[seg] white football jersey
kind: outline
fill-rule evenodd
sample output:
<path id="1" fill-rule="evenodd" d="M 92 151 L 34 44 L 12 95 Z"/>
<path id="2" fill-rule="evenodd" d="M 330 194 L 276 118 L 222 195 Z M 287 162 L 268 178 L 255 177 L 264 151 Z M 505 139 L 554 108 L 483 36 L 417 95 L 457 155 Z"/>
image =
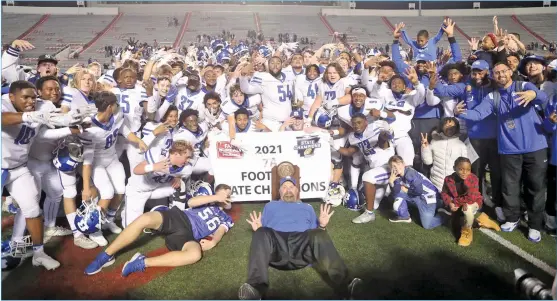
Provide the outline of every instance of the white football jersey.
<path id="1" fill-rule="evenodd" d="M 284 73 L 287 79 L 290 80 L 295 81 L 296 77 L 300 75 L 305 75 L 305 69 L 303 66 L 301 72 L 297 72 L 293 69 L 291 65 L 288 66 L 282 69 L 282 73 Z"/>
<path id="2" fill-rule="evenodd" d="M 365 157 L 368 164 L 370 168 L 382 167 L 386 167 L 388 166 L 388 162 L 391 157 L 395 155 L 395 149 L 392 144 L 389 144 L 389 148 L 383 149 L 377 146 L 373 148 L 373 154 L 370 155 Z"/>
<path id="3" fill-rule="evenodd" d="M 240 85 L 243 92 L 247 94 L 261 94 L 263 106 L 263 110 L 262 114 L 264 119 L 275 121 L 282 122 L 290 117 L 292 100 L 294 96 L 294 79 L 288 79 L 284 73 L 281 73 L 278 79 L 274 77 L 270 74 L 265 72 L 256 72 L 250 80 L 245 77 L 240 77 Z"/>
<path id="4" fill-rule="evenodd" d="M 129 180 L 129 185 L 130 185 L 136 188 L 140 191 L 150 191 L 155 189 L 164 185 L 169 185 L 175 177 L 188 178 L 192 175 L 192 166 L 189 162 L 182 167 L 176 167 L 170 166 L 168 172 L 151 172 L 141 176 L 133 175 Z M 153 147 L 144 154 L 144 157 L 148 164 L 154 164 L 164 160 L 169 157 L 169 153 L 158 147 Z"/>
<path id="5" fill-rule="evenodd" d="M 243 103 L 241 105 L 237 105 L 232 99 L 226 99 L 221 105 L 222 110 L 225 116 L 232 115 L 240 108 L 245 108 L 249 112 L 249 116 L 251 120 L 258 120 L 260 117 L 259 105 L 261 102 L 261 95 L 257 94 L 253 94 L 255 95 L 246 96 Z"/>
<path id="6" fill-rule="evenodd" d="M 309 113 L 310 108 L 319 92 L 319 82 L 322 82 L 320 77 L 313 80 L 309 80 L 305 75 L 300 75 L 296 77 L 295 86 L 295 100 L 303 100 L 303 105 L 302 107 L 306 116 Z"/>
<path id="7" fill-rule="evenodd" d="M 389 125 L 392 130 L 395 138 L 406 136 L 412 127 L 412 120 L 417 106 L 424 102 L 425 98 L 425 87 L 420 83 L 415 89 L 409 93 L 398 96 L 391 92 L 385 98 L 385 109 L 393 111 L 395 116 L 396 120 Z"/>
<path id="8" fill-rule="evenodd" d="M 190 143 L 194 149 L 194 154 L 196 157 L 200 155 L 201 152 L 204 147 L 204 143 L 208 133 L 208 126 L 203 123 L 199 123 L 198 133 L 193 133 L 184 127 L 180 127 L 176 133 L 173 138 L 174 141 L 178 141 L 182 140 Z"/>
<path id="9" fill-rule="evenodd" d="M 118 139 L 118 136 L 121 130 L 125 138 L 129 135 L 130 131 L 124 124 L 124 115 L 121 110 L 114 114 L 106 124 L 103 124 L 97 120 L 96 115 L 92 119 L 92 126 L 84 131 L 79 137 L 83 144 L 84 148 L 84 164 L 88 165 L 93 164 L 93 161 L 111 162 L 113 159 L 118 157 L 115 145 Z"/>
<path id="10" fill-rule="evenodd" d="M 70 108 L 70 110 L 75 110 L 87 106 L 91 105 L 95 105 L 95 101 L 88 99 L 90 98 L 78 89 L 65 86 L 63 89 L 63 97 L 61 105 Z"/>
<path id="11" fill-rule="evenodd" d="M 346 78 L 340 78 L 336 83 L 332 84 L 328 84 L 322 80 L 318 81 L 319 85 L 318 92 L 322 99 L 322 104 L 329 102 L 342 97 L 346 94 L 345 91 L 349 86 Z"/>
<path id="12" fill-rule="evenodd" d="M 369 163 L 370 157 L 374 155 L 375 153 L 374 149 L 377 143 L 381 129 L 370 124 L 367 127 L 365 131 L 360 135 L 354 132 L 350 133 L 348 137 L 348 143 L 352 146 L 356 146 L 359 150 L 364 156 Z"/>
<path id="13" fill-rule="evenodd" d="M 185 110 L 189 108 L 200 111 L 204 108 L 203 99 L 207 92 L 203 89 L 196 91 L 190 91 L 187 87 L 183 87 L 179 89 L 175 102 L 175 103 L 180 113 Z"/>
<path id="14" fill-rule="evenodd" d="M 371 109 L 383 110 L 383 104 L 380 99 L 372 98 L 366 98 L 363 108 L 357 109 L 351 104 L 342 106 L 343 107 L 338 108 L 337 115 L 339 119 L 347 125 L 351 127 L 352 125 L 351 120 L 353 115 L 357 113 L 361 113 L 365 115 L 369 123 L 375 122 L 374 118 L 370 114 Z"/>
<path id="15" fill-rule="evenodd" d="M 37 123 L 28 124 L 22 123 L 21 124 L 6 126 L 2 126 L 2 169 L 13 169 L 27 163 L 30 149 L 41 127 L 41 124 Z M 17 111 L 10 100 L 8 94 L 2 96 L 2 112 L 17 112 Z M 51 111 L 55 109 L 55 106 L 49 101 L 41 101 L 37 100 L 36 107 L 36 111 Z"/>
<path id="16" fill-rule="evenodd" d="M 116 95 L 119 105 L 129 127 L 132 132 L 137 132 L 141 126 L 141 119 L 143 111 L 142 102 L 147 101 L 147 94 L 145 88 L 141 87 L 136 87 L 132 89 L 115 88 L 111 89 L 111 92 Z"/>
<path id="17" fill-rule="evenodd" d="M 152 133 L 161 123 L 147 122 L 142 130 L 142 140 L 151 148 L 160 148 L 164 152 L 160 155 L 165 155 L 172 145 L 174 136 L 177 132 L 177 128 L 173 128 L 169 129 L 166 133 L 156 136 Z"/>
<path id="18" fill-rule="evenodd" d="M 29 157 L 41 161 L 51 161 L 54 156 L 54 152 L 58 146 L 60 139 L 72 134 L 70 129 L 68 127 L 56 129 L 49 129 L 46 127 L 41 127 L 36 138 L 32 144 L 31 149 L 30 147 Z M 55 105 L 51 102 L 38 99 L 37 98 L 36 109 L 41 110 L 52 111 L 56 109 Z M 51 133 L 50 137 L 43 137 L 44 131 L 48 131 Z"/>

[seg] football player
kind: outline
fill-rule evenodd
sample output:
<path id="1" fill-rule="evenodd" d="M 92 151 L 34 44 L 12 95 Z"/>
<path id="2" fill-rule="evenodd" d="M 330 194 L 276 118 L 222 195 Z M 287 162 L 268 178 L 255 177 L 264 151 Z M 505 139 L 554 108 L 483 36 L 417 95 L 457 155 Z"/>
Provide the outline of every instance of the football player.
<path id="1" fill-rule="evenodd" d="M 201 260 L 203 251 L 207 251 L 215 247 L 234 224 L 231 217 L 221 209 L 230 205 L 231 187 L 225 184 L 220 184 L 216 187 L 214 195 L 204 195 L 191 198 L 188 202 L 188 209 L 182 210 L 177 207 L 170 209 L 165 207 L 143 214 L 127 227 L 123 231 L 105 251 L 101 252 L 85 270 L 85 274 L 92 275 L 100 272 L 102 268 L 112 265 L 115 261 L 115 254 L 129 245 L 138 238 L 144 229 L 153 229 L 158 233 L 165 236 L 165 243 L 170 252 L 159 256 L 149 258 L 137 252 L 130 260 L 126 262 L 122 270 L 122 276 L 126 277 L 132 273 L 142 271 L 150 267 L 173 267 L 191 265 Z M 154 171 L 161 171 L 167 168 L 164 161 L 159 164 L 149 165 L 143 165 L 143 172 Z"/>

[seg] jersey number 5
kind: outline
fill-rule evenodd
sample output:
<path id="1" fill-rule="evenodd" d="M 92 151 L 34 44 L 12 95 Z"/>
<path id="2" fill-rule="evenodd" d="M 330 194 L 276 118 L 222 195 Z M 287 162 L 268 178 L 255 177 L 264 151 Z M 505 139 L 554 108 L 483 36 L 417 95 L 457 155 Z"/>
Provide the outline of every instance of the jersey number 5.
<path id="1" fill-rule="evenodd" d="M 292 98 L 292 93 L 290 89 L 290 85 L 286 85 L 286 90 L 285 92 L 285 87 L 282 85 L 277 86 L 278 89 L 279 99 L 280 102 L 284 102 L 288 99 L 291 100 Z"/>
<path id="2" fill-rule="evenodd" d="M 210 219 L 209 219 L 213 214 L 211 208 L 205 208 L 203 211 L 198 213 L 199 217 L 203 219 L 206 223 L 207 226 L 210 231 L 212 231 L 217 228 L 219 224 L 219 220 L 218 216 L 215 216 Z"/>

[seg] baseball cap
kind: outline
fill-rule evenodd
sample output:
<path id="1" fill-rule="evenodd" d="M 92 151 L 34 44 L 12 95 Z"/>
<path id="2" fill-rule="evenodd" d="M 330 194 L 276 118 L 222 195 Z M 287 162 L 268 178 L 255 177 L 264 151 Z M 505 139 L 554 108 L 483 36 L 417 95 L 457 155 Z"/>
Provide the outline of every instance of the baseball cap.
<path id="1" fill-rule="evenodd" d="M 472 69 L 475 69 L 483 71 L 485 70 L 489 70 L 489 64 L 484 60 L 476 60 L 472 65 Z"/>
<path id="2" fill-rule="evenodd" d="M 280 181 L 280 185 L 281 187 L 284 183 L 289 181 L 290 182 L 295 185 L 296 185 L 296 181 L 293 177 L 289 176 L 285 177 L 283 177 Z"/>
<path id="3" fill-rule="evenodd" d="M 55 64 L 58 64 L 58 60 L 55 57 L 55 56 L 49 54 L 45 54 L 40 56 L 39 56 L 38 60 L 38 64 L 41 64 L 43 62 L 51 62 Z"/>
<path id="4" fill-rule="evenodd" d="M 415 60 L 416 62 L 421 61 L 426 61 L 424 62 L 432 61 L 431 56 L 425 53 L 419 53 L 415 56 Z"/>
<path id="5" fill-rule="evenodd" d="M 530 61 L 536 61 L 540 62 L 543 66 L 547 66 L 547 62 L 544 57 L 536 55 L 529 55 L 531 56 L 524 57 L 520 62 L 518 68 L 518 70 L 521 74 L 526 75 L 526 64 Z"/>
<path id="6" fill-rule="evenodd" d="M 366 90 L 363 88 L 354 88 L 351 93 L 352 95 L 357 94 L 362 94 L 367 95 Z"/>
<path id="7" fill-rule="evenodd" d="M 303 113 L 303 109 L 299 108 L 292 110 L 290 117 L 292 117 L 296 119 L 302 119 L 304 118 Z"/>

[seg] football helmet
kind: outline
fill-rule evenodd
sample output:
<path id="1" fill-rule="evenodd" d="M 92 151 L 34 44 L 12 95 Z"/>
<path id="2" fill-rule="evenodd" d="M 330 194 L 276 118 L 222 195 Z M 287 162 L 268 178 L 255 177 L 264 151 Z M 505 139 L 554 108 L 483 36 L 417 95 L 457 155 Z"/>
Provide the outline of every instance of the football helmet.
<path id="1" fill-rule="evenodd" d="M 313 119 L 313 120 L 316 126 L 321 128 L 326 129 L 330 127 L 333 121 L 333 118 L 336 114 L 336 109 L 334 109 L 330 111 L 328 111 L 323 108 L 319 108 L 319 110 L 318 108 L 314 114 Z"/>
<path id="2" fill-rule="evenodd" d="M 79 164 L 83 162 L 83 145 L 81 141 L 76 136 L 70 135 L 62 140 L 54 151 L 54 155 L 53 163 L 55 167 L 59 170 L 63 172 L 70 172 L 75 170 Z"/>
<path id="3" fill-rule="evenodd" d="M 2 271 L 8 271 L 16 268 L 22 263 L 22 259 L 30 257 L 33 255 L 32 248 L 33 244 L 29 235 L 25 236 L 18 240 L 9 240 L 2 241 L 1 245 L 1 249 Z"/>
<path id="4" fill-rule="evenodd" d="M 101 224 L 104 219 L 103 213 L 97 205 L 97 201 L 83 201 L 81 205 L 76 212 L 76 216 L 74 222 L 77 229 L 81 232 L 85 234 L 92 234 L 96 232 L 101 230 Z"/>
<path id="5" fill-rule="evenodd" d="M 345 189 L 342 185 L 334 183 L 331 183 L 328 192 L 324 201 L 332 206 L 336 207 L 343 203 L 343 199 L 346 193 Z"/>
<path id="6" fill-rule="evenodd" d="M 354 211 L 358 211 L 362 209 L 365 204 L 365 196 L 358 191 L 354 189 L 350 189 L 343 199 L 343 205 L 348 209 Z"/>
<path id="7" fill-rule="evenodd" d="M 194 182 L 190 188 L 189 194 L 192 198 L 193 197 L 204 195 L 213 195 L 213 190 L 210 184 L 206 182 L 199 180 L 195 182 Z"/>

